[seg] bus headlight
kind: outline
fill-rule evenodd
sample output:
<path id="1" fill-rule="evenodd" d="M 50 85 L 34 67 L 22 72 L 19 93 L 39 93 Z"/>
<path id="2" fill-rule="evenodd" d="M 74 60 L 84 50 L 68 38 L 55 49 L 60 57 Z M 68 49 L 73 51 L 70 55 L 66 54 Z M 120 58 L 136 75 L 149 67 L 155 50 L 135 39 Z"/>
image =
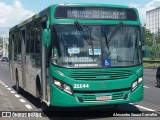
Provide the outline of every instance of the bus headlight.
<path id="1" fill-rule="evenodd" d="M 57 80 L 53 80 L 55 85 L 62 90 L 67 93 L 73 95 L 73 92 L 70 86 L 64 83 Z"/>
<path id="2" fill-rule="evenodd" d="M 54 80 L 54 84 L 57 86 L 61 88 L 61 82 L 60 82 L 56 80 Z"/>
<path id="3" fill-rule="evenodd" d="M 133 81 L 132 87 L 132 91 L 136 88 L 138 84 L 137 79 L 134 83 Z"/>
<path id="4" fill-rule="evenodd" d="M 143 79 L 141 76 L 139 79 L 138 77 L 138 83 L 141 83 Z"/>
<path id="5" fill-rule="evenodd" d="M 130 90 L 134 91 L 143 80 L 143 77 L 142 76 L 140 77 L 135 81 L 132 83 L 132 89 Z"/>
<path id="6" fill-rule="evenodd" d="M 71 94 L 72 94 L 72 90 L 71 90 L 70 86 L 69 86 L 65 84 L 63 84 L 63 90 L 68 93 Z"/>

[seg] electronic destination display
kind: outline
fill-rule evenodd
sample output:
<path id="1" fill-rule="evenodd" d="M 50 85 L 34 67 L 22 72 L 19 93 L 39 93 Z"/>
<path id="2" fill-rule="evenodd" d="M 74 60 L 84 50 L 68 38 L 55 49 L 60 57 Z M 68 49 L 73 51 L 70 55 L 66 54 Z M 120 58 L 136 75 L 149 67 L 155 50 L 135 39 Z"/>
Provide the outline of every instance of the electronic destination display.
<path id="1" fill-rule="evenodd" d="M 56 9 L 54 16 L 57 19 L 104 19 L 108 20 L 106 19 L 121 20 L 137 20 L 137 16 L 135 11 L 133 10 L 135 9 L 127 8 L 119 8 L 103 7 L 82 7 L 76 6 L 78 7 L 62 6 L 58 6 Z"/>

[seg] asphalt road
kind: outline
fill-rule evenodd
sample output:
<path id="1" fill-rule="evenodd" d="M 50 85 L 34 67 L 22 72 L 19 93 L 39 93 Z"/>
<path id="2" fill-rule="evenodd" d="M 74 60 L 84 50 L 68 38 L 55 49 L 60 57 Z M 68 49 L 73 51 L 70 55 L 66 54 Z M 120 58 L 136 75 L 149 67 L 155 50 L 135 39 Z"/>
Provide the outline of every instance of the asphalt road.
<path id="1" fill-rule="evenodd" d="M 41 119 L 46 120 L 53 119 L 60 120 L 65 119 L 63 120 L 69 119 L 69 120 L 73 119 L 80 120 L 86 119 L 91 120 L 107 120 L 105 119 L 114 120 L 126 120 L 130 119 L 137 120 L 159 120 L 160 118 L 160 117 L 108 117 L 107 113 L 110 111 L 115 111 L 115 109 L 111 107 L 103 106 L 99 107 L 81 108 L 74 108 L 75 113 L 79 116 L 77 117 L 63 117 L 65 116 L 59 117 L 50 117 L 48 113 L 43 113 L 41 110 L 41 105 L 40 101 L 31 95 L 23 91 L 22 94 L 16 94 L 15 88 L 15 84 L 12 82 L 10 77 L 8 63 L 4 62 L 0 62 L 0 110 L 1 112 L 6 111 L 13 111 L 24 112 L 29 111 L 27 112 L 32 112 L 34 111 L 38 113 L 40 112 L 38 118 L 33 118 L 32 116 L 28 119 Z M 156 80 L 155 78 L 156 70 L 151 70 L 147 69 L 149 70 L 144 70 L 144 99 L 143 101 L 132 104 L 124 104 L 119 106 L 116 110 L 117 112 L 128 111 L 135 111 L 139 112 L 140 111 L 143 113 L 147 112 L 147 114 L 151 114 L 152 112 L 152 115 L 160 114 L 160 88 L 156 88 Z M 16 120 L 18 119 L 22 119 L 24 118 L 13 116 L 16 118 L 11 118 Z M 41 114 L 47 116 L 41 118 Z M 8 116 L 7 118 L 3 118 L 4 120 L 9 119 L 10 119 Z M 89 117 L 84 115 L 87 115 L 88 113 Z M 3 114 L 1 113 L 0 117 Z M 81 111 L 83 110 L 84 112 Z M 94 115 L 97 114 L 96 116 Z"/>

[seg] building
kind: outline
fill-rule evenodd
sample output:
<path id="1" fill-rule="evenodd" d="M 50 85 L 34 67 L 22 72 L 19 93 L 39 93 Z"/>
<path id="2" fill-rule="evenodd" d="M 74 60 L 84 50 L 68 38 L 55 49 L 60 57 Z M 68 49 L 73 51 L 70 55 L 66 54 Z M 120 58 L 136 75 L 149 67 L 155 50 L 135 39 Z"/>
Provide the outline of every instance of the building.
<path id="1" fill-rule="evenodd" d="M 0 58 L 2 58 L 3 54 L 3 39 L 4 38 L 0 37 Z"/>
<path id="2" fill-rule="evenodd" d="M 160 35 L 160 7 L 157 8 L 146 12 L 146 29 L 150 30 L 152 32 L 150 33 L 158 34 L 159 33 Z"/>
<path id="3" fill-rule="evenodd" d="M 8 36 L 7 35 L 5 36 L 0 36 L 0 58 L 3 57 L 8 57 L 8 47 L 9 41 L 8 40 Z"/>

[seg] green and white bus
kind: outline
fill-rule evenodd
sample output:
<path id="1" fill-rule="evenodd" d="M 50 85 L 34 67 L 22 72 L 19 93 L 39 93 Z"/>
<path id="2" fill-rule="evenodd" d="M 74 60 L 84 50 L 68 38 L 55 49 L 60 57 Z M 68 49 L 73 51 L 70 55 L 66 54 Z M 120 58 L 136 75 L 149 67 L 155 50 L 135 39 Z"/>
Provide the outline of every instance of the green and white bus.
<path id="1" fill-rule="evenodd" d="M 140 101 L 143 99 L 143 77 L 142 44 L 143 40 L 140 20 L 137 9 L 131 7 L 118 5 L 98 4 L 54 4 L 39 13 L 19 24 L 10 29 L 9 34 L 9 47 L 10 69 L 12 79 L 16 84 L 18 94 L 22 88 L 29 93 L 36 97 L 41 99 L 42 103 L 45 103 L 49 106 L 71 107 L 82 106 L 107 105 L 115 105 Z"/>

